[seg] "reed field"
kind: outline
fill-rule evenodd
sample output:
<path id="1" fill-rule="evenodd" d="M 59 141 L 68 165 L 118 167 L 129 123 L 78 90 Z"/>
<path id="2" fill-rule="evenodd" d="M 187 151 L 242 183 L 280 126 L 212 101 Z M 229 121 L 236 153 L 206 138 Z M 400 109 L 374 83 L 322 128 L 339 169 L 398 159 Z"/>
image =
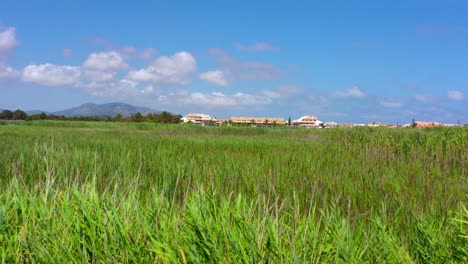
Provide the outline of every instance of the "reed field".
<path id="1" fill-rule="evenodd" d="M 164 125 L 152 123 L 129 123 L 52 121 L 0 122 L 0 263 L 468 263 L 468 129 L 463 127 L 424 129 L 387 129 L 381 128 L 317 129 L 226 127 L 201 127 L 190 125 Z"/>

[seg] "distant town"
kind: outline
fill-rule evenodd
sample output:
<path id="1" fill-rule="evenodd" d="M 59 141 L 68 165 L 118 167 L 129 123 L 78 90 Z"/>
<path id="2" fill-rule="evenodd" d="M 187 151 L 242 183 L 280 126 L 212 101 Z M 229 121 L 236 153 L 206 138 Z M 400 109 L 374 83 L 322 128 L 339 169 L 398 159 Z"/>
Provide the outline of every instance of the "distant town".
<path id="1" fill-rule="evenodd" d="M 331 121 L 323 122 L 316 116 L 312 115 L 303 116 L 297 119 L 273 117 L 267 117 L 237 116 L 226 119 L 219 119 L 203 113 L 190 113 L 183 117 L 179 114 L 173 114 L 166 111 L 158 111 L 151 109 L 131 106 L 126 104 L 115 103 L 101 105 L 91 104 L 84 104 L 78 107 L 52 113 L 46 113 L 42 111 L 23 111 L 19 109 L 14 111 L 8 110 L 0 110 L 0 120 L 22 120 L 26 121 L 43 120 L 70 121 L 93 121 L 116 122 L 147 122 L 171 124 L 191 124 L 203 126 L 240 126 L 263 127 L 274 127 L 281 126 L 313 128 L 364 127 L 412 128 L 445 127 L 462 126 L 459 121 L 457 124 L 449 124 L 433 121 L 427 121 L 413 120 L 405 124 L 380 122 L 360 123 L 339 123 Z"/>
<path id="2" fill-rule="evenodd" d="M 438 127 L 461 126 L 461 124 L 448 124 L 432 121 L 419 121 L 413 120 L 409 123 L 405 124 L 394 124 L 382 122 L 373 122 L 365 124 L 363 123 L 337 123 L 332 121 L 326 122 L 320 121 L 317 116 L 303 116 L 295 120 L 273 117 L 232 117 L 228 119 L 219 119 L 212 117 L 208 114 L 196 113 L 190 113 L 181 118 L 181 123 L 189 123 L 204 126 L 225 126 L 240 125 L 256 127 L 292 126 L 295 127 L 318 128 L 354 127 L 363 127 L 361 126 L 376 127 L 403 128 L 417 128 Z"/>

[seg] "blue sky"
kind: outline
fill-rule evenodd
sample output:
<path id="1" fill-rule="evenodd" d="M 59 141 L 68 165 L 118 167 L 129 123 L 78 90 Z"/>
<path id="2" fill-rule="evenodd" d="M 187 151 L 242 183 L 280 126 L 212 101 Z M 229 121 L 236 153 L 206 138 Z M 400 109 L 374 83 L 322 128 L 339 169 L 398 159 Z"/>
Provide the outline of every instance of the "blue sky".
<path id="1" fill-rule="evenodd" d="M 0 109 L 36 109 L 55 111 L 89 102 L 103 103 L 119 101 L 176 113 L 201 112 L 217 117 L 246 116 L 272 116 L 297 118 L 303 115 L 317 115 L 322 121 L 365 122 L 377 121 L 406 123 L 413 119 L 468 124 L 468 0 L 389 1 L 140 1 L 133 3 L 129 1 L 37 1 L 3 0 L 0 4 Z"/>

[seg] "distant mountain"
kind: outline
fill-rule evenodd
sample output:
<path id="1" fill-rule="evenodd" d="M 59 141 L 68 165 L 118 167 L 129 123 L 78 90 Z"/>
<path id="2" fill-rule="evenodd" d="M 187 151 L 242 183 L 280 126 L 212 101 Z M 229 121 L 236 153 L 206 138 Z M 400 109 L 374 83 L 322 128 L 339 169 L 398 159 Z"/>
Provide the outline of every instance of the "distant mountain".
<path id="1" fill-rule="evenodd" d="M 131 106 L 133 105 L 122 103 L 111 103 L 101 104 L 88 103 L 75 107 L 51 113 L 55 115 L 62 115 L 67 117 L 80 116 L 90 116 L 109 117 L 113 117 L 120 113 L 124 116 L 129 116 L 138 112 L 144 115 L 151 113 L 161 113 L 161 111 L 143 107 Z"/>

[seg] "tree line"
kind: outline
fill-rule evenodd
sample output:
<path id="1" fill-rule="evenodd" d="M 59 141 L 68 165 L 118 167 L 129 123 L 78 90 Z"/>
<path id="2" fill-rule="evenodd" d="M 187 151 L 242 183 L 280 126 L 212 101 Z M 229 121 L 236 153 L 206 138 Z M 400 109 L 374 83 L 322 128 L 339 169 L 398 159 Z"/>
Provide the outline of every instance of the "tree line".
<path id="1" fill-rule="evenodd" d="M 168 112 L 164 111 L 160 113 L 151 113 L 144 115 L 138 112 L 129 116 L 123 116 L 122 114 L 118 114 L 113 117 L 108 116 L 104 117 L 96 116 L 78 116 L 68 117 L 61 115 L 47 114 L 43 112 L 39 114 L 28 114 L 24 111 L 19 109 L 15 111 L 3 110 L 0 114 L 0 120 L 23 120 L 27 121 L 40 120 L 52 120 L 75 121 L 96 121 L 119 122 L 145 122 L 168 123 L 179 123 L 182 116 L 179 114 L 172 114 Z"/>

